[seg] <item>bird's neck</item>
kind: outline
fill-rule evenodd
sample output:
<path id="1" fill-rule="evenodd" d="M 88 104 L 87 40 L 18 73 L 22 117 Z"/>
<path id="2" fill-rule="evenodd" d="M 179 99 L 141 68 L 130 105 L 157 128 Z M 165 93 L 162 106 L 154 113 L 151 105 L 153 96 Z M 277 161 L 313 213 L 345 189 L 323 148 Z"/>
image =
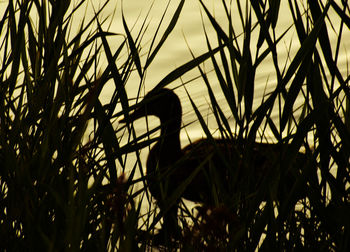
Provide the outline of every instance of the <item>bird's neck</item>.
<path id="1" fill-rule="evenodd" d="M 148 172 L 153 172 L 156 167 L 159 167 L 159 169 L 163 169 L 167 167 L 177 161 L 181 156 L 180 133 L 180 129 L 181 121 L 165 121 L 161 120 L 161 131 L 160 138 L 153 148 L 152 148 L 148 158 L 147 165 Z"/>
<path id="2" fill-rule="evenodd" d="M 165 122 L 161 120 L 161 133 L 159 143 L 164 146 L 164 151 L 168 151 L 170 150 L 178 152 L 181 152 L 180 137 L 181 121 L 165 121 Z"/>
<path id="3" fill-rule="evenodd" d="M 147 162 L 147 173 L 153 173 L 157 168 L 157 166 L 159 170 L 167 169 L 178 160 L 181 156 L 180 134 L 181 126 L 181 119 L 182 113 L 180 108 L 175 110 L 170 108 L 169 113 L 160 113 L 157 115 L 160 120 L 160 126 L 161 130 L 160 137 L 157 143 L 154 145 L 149 154 Z"/>
<path id="4" fill-rule="evenodd" d="M 173 164 L 181 157 L 181 149 L 179 133 L 180 129 L 175 130 L 170 127 L 162 127 L 161 132 L 160 138 L 156 144 L 152 148 L 149 154 L 147 162 L 147 174 L 153 174 L 157 169 L 161 170 L 169 168 Z"/>

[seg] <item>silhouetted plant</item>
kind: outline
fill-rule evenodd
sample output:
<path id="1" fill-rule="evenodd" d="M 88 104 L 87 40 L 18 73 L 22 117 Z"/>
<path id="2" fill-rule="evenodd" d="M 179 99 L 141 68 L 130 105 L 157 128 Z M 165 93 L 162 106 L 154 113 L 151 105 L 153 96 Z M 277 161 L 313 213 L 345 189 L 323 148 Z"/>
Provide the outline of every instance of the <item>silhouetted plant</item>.
<path id="1" fill-rule="evenodd" d="M 107 0 L 89 21 L 84 17 L 76 31 L 72 29 L 74 16 L 88 1 L 82 0 L 73 5 L 70 1 L 9 0 L 0 21 L 0 249 L 6 251 L 56 251 L 60 250 L 81 251 L 144 251 L 156 245 L 157 224 L 162 218 L 147 190 L 139 151 L 155 141 L 152 134 L 158 129 L 153 129 L 138 137 L 131 126 L 114 128 L 114 120 L 127 115 L 133 109 L 125 89 L 132 73 L 139 79 L 138 99 L 144 84 L 146 73 L 178 21 L 185 0 L 180 1 L 163 34 L 158 33 L 164 22 L 162 18 L 147 48 L 141 42 L 147 28 L 147 15 L 135 37 L 122 15 L 125 36 L 102 29 L 109 19 L 102 19 L 101 12 L 110 4 Z M 350 27 L 349 6 L 346 1 L 307 1 L 303 4 L 292 0 L 287 1 L 293 23 L 277 38 L 276 27 L 280 13 L 280 1 L 237 1 L 229 6 L 226 1 L 222 1 L 227 18 L 227 29 L 220 26 L 201 0 L 204 15 L 211 23 L 217 35 L 215 42 L 204 32 L 207 40 L 208 50 L 169 73 L 156 85 L 156 89 L 164 88 L 193 69 L 198 69 L 208 91 L 211 109 L 217 123 L 220 136 L 228 141 L 235 139 L 246 141 L 239 161 L 242 167 L 247 167 L 243 181 L 236 180 L 230 191 L 216 191 L 219 200 L 215 206 L 204 205 L 191 210 L 183 203 L 178 218 L 182 226 L 182 238 L 165 245 L 165 249 L 215 250 L 300 250 L 309 249 L 347 251 L 349 247 L 350 208 L 349 204 L 350 166 L 349 79 L 338 64 L 344 34 Z M 283 200 L 276 200 L 279 193 L 275 180 L 287 177 L 287 171 L 283 171 L 263 181 L 256 193 L 246 194 L 254 176 L 250 161 L 251 146 L 255 142 L 274 142 L 288 147 L 276 168 L 294 162 L 301 148 L 308 158 L 301 171 L 290 165 L 288 171 L 299 175 L 296 185 L 283 193 Z M 272 57 L 272 68 L 276 77 L 276 85 L 272 91 L 263 95 L 260 105 L 256 103 L 254 92 L 256 75 L 266 57 Z M 276 47 L 290 30 L 295 30 L 301 46 L 294 55 L 288 54 L 289 60 L 282 68 Z M 219 102 L 205 71 L 201 67 L 202 62 L 211 62 L 217 79 L 229 109 L 229 116 Z M 213 137 L 196 105 L 189 96 L 192 106 L 207 137 Z M 105 103 L 101 101 L 101 92 L 108 84 L 115 85 L 112 93 Z M 107 37 L 122 37 L 113 53 Z M 233 18 L 240 18 L 243 33 L 238 35 L 233 24 Z M 296 194 L 306 182 L 307 186 L 306 194 L 301 199 Z M 126 167 L 129 155 L 134 155 L 137 159 L 130 167 Z M 336 44 L 330 43 L 329 32 L 336 33 Z M 240 15 L 233 17 L 231 8 L 237 8 Z M 254 32 L 259 34 L 258 42 L 251 39 Z M 273 133 L 273 140 L 267 137 L 267 129 Z M 271 117 L 272 111 L 278 111 L 278 117 Z M 246 191 L 236 191 L 242 186 L 247 186 Z M 129 138 L 126 143 L 121 144 L 122 139 Z M 304 101 L 298 106 L 297 99 Z"/>

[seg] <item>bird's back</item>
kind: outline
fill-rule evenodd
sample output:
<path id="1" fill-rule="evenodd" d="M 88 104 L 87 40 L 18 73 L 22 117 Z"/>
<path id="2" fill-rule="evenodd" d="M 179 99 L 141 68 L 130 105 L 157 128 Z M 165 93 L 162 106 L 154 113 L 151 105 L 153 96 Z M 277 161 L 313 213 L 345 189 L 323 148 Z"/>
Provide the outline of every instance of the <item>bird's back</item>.
<path id="1" fill-rule="evenodd" d="M 285 152 L 288 145 L 271 144 L 263 143 L 254 143 L 250 145 L 246 145 L 237 141 L 200 139 L 182 149 L 179 160 L 171 160 L 167 165 L 169 169 L 168 176 L 168 187 L 170 193 L 183 186 L 183 191 L 182 198 L 196 202 L 202 202 L 213 205 L 214 193 L 227 192 L 244 192 L 248 194 L 263 189 L 268 190 L 268 188 L 261 188 L 261 185 L 271 185 L 276 181 L 288 190 L 292 187 L 297 175 L 288 171 L 284 173 L 284 169 L 290 169 L 289 165 L 283 163 Z M 300 165 L 306 154 L 298 153 L 295 162 L 292 166 Z M 278 180 L 285 176 L 286 180 L 283 184 Z M 278 193 L 282 193 L 284 190 L 281 186 Z M 246 148 L 250 148 L 248 152 Z"/>

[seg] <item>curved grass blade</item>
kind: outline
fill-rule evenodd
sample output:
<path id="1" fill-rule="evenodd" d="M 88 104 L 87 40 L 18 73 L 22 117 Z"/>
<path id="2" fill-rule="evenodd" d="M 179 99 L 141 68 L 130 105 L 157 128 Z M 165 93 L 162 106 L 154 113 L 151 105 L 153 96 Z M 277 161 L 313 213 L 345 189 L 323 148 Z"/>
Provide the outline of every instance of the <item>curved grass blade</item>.
<path id="1" fill-rule="evenodd" d="M 154 89 L 157 90 L 162 88 L 169 84 L 180 77 L 184 74 L 196 67 L 203 62 L 215 54 L 221 49 L 225 46 L 223 45 L 216 48 L 210 52 L 205 53 L 197 57 L 177 68 L 164 77 L 156 86 Z"/>
<path id="2" fill-rule="evenodd" d="M 185 0 L 181 0 L 169 24 L 156 47 L 148 58 L 146 63 L 145 65 L 145 69 L 150 65 L 154 58 L 158 53 L 160 49 L 170 34 L 174 28 L 178 20 L 184 4 L 185 2 Z"/>

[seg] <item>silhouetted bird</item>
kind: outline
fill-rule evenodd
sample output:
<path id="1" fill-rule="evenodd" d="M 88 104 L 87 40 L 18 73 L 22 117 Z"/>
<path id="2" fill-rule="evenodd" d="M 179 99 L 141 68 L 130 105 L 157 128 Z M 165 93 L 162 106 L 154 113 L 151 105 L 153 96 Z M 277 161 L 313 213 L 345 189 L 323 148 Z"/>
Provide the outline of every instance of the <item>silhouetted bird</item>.
<path id="1" fill-rule="evenodd" d="M 131 114 L 119 122 L 133 121 L 144 116 L 154 116 L 159 117 L 161 133 L 158 141 L 151 149 L 147 161 L 147 184 L 152 195 L 163 213 L 163 229 L 165 225 L 168 231 L 174 230 L 174 233 L 178 232 L 177 219 L 177 205 L 180 197 L 192 201 L 213 205 L 223 191 L 230 192 L 242 192 L 260 195 L 264 200 L 269 189 L 260 187 L 276 180 L 282 175 L 286 178 L 282 188 L 278 183 L 277 188 L 276 198 L 282 197 L 291 190 L 298 174 L 282 173 L 276 172 L 276 167 L 289 168 L 281 163 L 287 145 L 260 143 L 248 143 L 244 140 L 232 139 L 228 140 L 218 139 L 201 139 L 181 149 L 180 140 L 180 135 L 182 112 L 181 105 L 178 97 L 171 89 L 164 89 L 150 91 Z M 292 165 L 294 166 L 303 164 L 305 157 L 303 153 L 298 153 Z M 248 174 L 254 174 L 253 178 Z"/>

